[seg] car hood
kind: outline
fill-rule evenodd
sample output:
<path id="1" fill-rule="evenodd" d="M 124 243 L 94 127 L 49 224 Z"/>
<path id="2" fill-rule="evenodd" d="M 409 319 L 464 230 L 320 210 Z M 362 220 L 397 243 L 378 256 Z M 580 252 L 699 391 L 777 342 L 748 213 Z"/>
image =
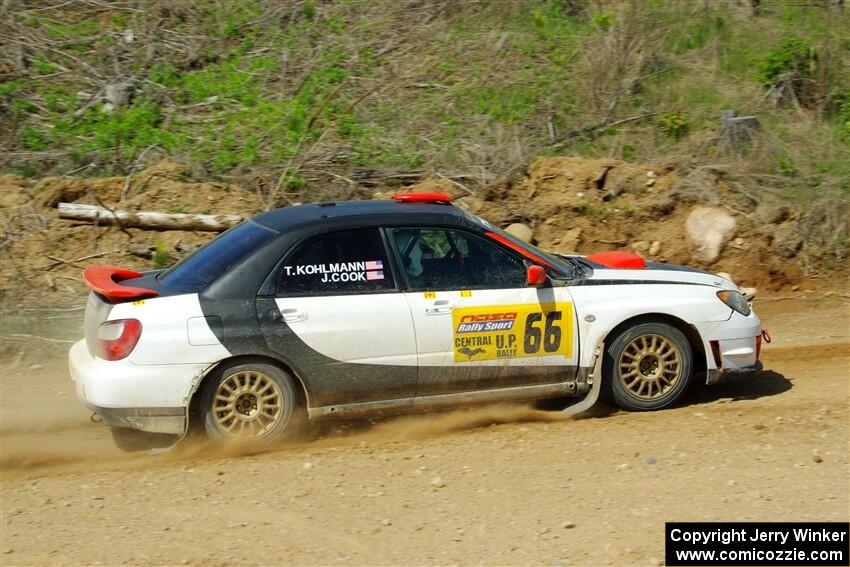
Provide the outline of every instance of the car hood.
<path id="1" fill-rule="evenodd" d="M 711 286 L 720 289 L 738 290 L 737 286 L 731 281 L 718 275 L 698 269 L 680 265 L 646 261 L 642 262 L 644 267 L 624 269 L 602 265 L 582 256 L 562 256 L 568 259 L 576 260 L 584 269 L 583 281 L 590 285 L 602 285 L 606 283 L 617 284 L 686 284 Z"/>

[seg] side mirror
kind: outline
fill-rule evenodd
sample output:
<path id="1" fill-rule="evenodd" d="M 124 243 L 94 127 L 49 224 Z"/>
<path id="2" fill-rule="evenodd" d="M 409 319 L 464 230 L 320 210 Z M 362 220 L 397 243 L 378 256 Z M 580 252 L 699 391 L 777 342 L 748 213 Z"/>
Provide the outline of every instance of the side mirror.
<path id="1" fill-rule="evenodd" d="M 544 268 L 538 265 L 530 265 L 527 269 L 527 285 L 529 286 L 536 287 L 544 285 L 548 279 Z"/>

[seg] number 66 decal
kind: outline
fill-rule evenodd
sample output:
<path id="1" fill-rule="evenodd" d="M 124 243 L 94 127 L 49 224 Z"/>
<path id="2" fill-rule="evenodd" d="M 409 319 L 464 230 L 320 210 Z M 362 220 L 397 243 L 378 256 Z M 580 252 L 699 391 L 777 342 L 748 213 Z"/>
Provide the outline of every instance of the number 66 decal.
<path id="1" fill-rule="evenodd" d="M 550 311 L 545 314 L 545 325 L 542 332 L 542 345 L 545 353 L 556 353 L 560 350 L 562 334 L 561 329 L 558 323 L 562 318 L 562 311 Z M 525 329 L 523 346 L 526 354 L 536 354 L 540 351 L 541 343 L 541 330 L 539 326 L 534 325 L 540 323 L 543 318 L 543 313 L 538 312 L 528 314 L 525 321 Z"/>

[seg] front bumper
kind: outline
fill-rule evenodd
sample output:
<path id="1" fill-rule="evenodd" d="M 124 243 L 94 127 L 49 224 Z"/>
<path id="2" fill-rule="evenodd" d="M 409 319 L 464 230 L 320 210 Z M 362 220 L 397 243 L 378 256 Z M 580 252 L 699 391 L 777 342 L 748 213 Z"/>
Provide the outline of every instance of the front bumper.
<path id="1" fill-rule="evenodd" d="M 758 360 L 759 341 L 762 334 L 761 322 L 755 313 L 751 312 L 747 317 L 733 311 L 730 318 L 726 321 L 715 323 L 711 327 L 698 329 L 703 337 L 707 367 L 706 384 L 712 384 L 718 382 L 722 377 L 756 372 L 762 368 Z"/>
<path id="2" fill-rule="evenodd" d="M 747 377 L 762 371 L 763 367 L 762 363 L 759 360 L 754 365 L 740 368 L 718 369 L 709 369 L 707 373 L 706 384 L 715 384 L 737 378 Z"/>
<path id="3" fill-rule="evenodd" d="M 185 433 L 187 409 L 194 386 L 209 366 L 204 364 L 150 365 L 135 365 L 127 359 L 116 361 L 106 361 L 91 355 L 84 340 L 74 343 L 69 352 L 69 371 L 78 397 L 91 409 L 103 418 L 105 424 L 159 433 L 180 434 Z"/>

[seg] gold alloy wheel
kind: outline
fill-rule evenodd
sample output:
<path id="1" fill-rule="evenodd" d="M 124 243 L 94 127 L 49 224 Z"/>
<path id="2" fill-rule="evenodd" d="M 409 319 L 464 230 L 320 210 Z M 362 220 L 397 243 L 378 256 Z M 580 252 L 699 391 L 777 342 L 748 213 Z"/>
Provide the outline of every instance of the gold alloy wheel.
<path id="1" fill-rule="evenodd" d="M 218 385 L 213 401 L 212 413 L 218 427 L 225 435 L 234 439 L 255 439 L 263 436 L 274 429 L 282 417 L 283 396 L 277 383 L 268 376 L 260 372 L 252 371 L 242 371 L 230 375 Z"/>
<path id="2" fill-rule="evenodd" d="M 647 334 L 636 337 L 624 348 L 618 363 L 620 381 L 629 394 L 642 400 L 654 400 L 664 395 L 672 389 L 681 377 L 682 371 L 681 354 L 675 344 L 665 337 L 655 334 Z"/>

